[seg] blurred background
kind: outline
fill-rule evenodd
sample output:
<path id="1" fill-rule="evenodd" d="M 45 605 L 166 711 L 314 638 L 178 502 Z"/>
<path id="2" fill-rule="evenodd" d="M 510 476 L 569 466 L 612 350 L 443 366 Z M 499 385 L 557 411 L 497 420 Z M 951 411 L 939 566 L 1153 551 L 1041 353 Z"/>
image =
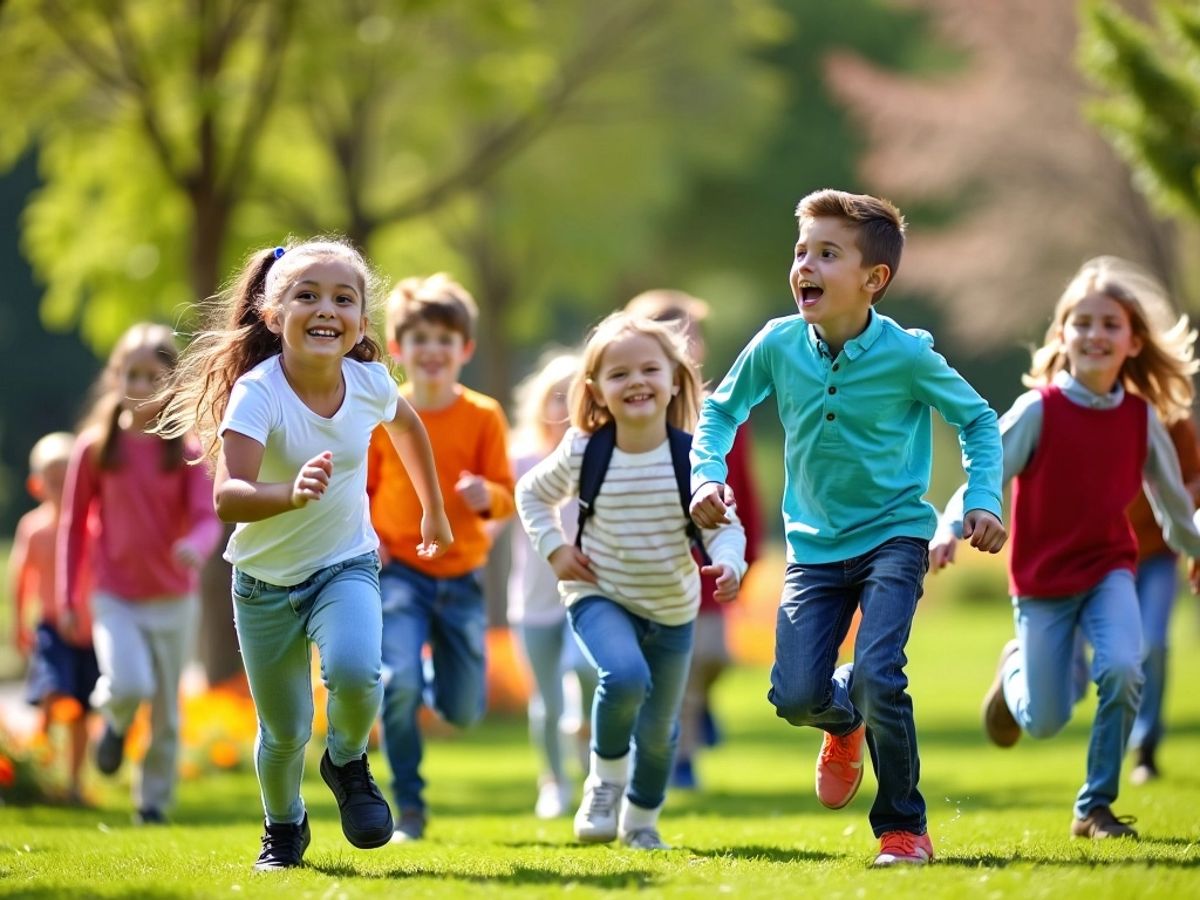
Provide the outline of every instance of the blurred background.
<path id="1" fill-rule="evenodd" d="M 170 323 L 185 337 L 198 323 L 196 302 L 219 291 L 247 253 L 297 234 L 340 233 L 363 246 L 387 285 L 404 276 L 448 270 L 472 291 L 481 308 L 479 350 L 465 383 L 505 401 L 546 344 L 576 344 L 590 323 L 643 289 L 674 286 L 709 301 L 707 378 L 715 381 L 764 320 L 794 310 L 786 281 L 795 234 L 794 203 L 810 190 L 829 186 L 878 193 L 901 205 L 911 225 L 904 262 L 881 310 L 906 326 L 933 330 L 938 347 L 1001 413 L 1021 391 L 1019 378 L 1063 285 L 1085 257 L 1107 252 L 1138 260 L 1165 281 L 1183 310 L 1195 307 L 1200 281 L 1196 220 L 1200 212 L 1200 11 L 1193 0 L 591 0 L 0 0 L 0 93 L 6 113 L 0 147 L 0 536 L 34 503 L 23 488 L 29 449 L 41 434 L 75 425 L 103 355 L 129 323 L 147 318 Z M 781 434 L 769 403 L 753 419 L 758 478 L 772 536 L 778 534 Z M 962 477 L 954 438 L 941 424 L 932 500 L 940 504 Z"/>

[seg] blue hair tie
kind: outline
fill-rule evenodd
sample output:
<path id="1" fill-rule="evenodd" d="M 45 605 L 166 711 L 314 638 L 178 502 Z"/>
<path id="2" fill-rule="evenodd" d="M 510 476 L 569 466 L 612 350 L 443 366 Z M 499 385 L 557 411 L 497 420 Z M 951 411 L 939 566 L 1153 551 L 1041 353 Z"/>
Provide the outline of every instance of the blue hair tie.
<path id="1" fill-rule="evenodd" d="M 283 256 L 285 252 L 285 248 L 281 246 L 277 246 L 273 251 L 273 255 L 276 260 Z"/>

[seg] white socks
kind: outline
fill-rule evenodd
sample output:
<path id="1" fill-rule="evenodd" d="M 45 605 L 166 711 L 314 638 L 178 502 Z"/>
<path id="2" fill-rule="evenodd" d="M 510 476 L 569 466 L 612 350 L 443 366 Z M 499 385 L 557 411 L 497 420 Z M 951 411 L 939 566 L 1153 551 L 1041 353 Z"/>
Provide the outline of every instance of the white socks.
<path id="1" fill-rule="evenodd" d="M 652 809 L 645 809 L 631 802 L 625 796 L 621 807 L 619 833 L 625 835 L 647 828 L 657 828 L 657 824 L 662 805 Z"/>
<path id="2" fill-rule="evenodd" d="M 623 787 L 627 784 L 630 755 L 629 751 L 621 757 L 614 759 L 606 759 L 599 757 L 593 750 L 590 754 L 590 769 L 588 780 L 594 780 L 621 785 Z"/>

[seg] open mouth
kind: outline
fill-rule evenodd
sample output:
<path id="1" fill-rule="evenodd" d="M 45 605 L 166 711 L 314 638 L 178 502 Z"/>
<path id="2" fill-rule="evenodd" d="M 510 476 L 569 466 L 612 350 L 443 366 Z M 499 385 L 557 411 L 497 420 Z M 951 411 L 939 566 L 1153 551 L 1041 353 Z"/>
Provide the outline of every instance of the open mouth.
<path id="1" fill-rule="evenodd" d="M 814 283 L 805 281 L 800 283 L 797 287 L 799 294 L 801 305 L 806 307 L 815 304 L 823 295 L 824 289 Z"/>
<path id="2" fill-rule="evenodd" d="M 337 339 L 341 334 L 335 330 L 326 328 L 312 328 L 307 330 L 307 334 L 312 337 L 327 339 Z"/>

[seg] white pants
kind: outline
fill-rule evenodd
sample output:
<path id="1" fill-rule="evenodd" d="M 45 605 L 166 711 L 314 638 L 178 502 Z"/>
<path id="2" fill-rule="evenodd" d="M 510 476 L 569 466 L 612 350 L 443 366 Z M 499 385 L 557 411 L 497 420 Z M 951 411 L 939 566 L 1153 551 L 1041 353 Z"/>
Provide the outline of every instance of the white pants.
<path id="1" fill-rule="evenodd" d="M 177 776 L 180 677 L 187 657 L 197 605 L 195 596 L 165 597 L 149 601 L 130 601 L 98 591 L 92 597 L 94 646 L 101 675 L 92 696 L 92 705 L 101 711 L 107 723 L 120 734 L 127 734 L 142 702 L 150 701 L 150 739 L 139 774 L 133 778 L 133 797 L 136 808 L 166 811 L 172 802 Z"/>

